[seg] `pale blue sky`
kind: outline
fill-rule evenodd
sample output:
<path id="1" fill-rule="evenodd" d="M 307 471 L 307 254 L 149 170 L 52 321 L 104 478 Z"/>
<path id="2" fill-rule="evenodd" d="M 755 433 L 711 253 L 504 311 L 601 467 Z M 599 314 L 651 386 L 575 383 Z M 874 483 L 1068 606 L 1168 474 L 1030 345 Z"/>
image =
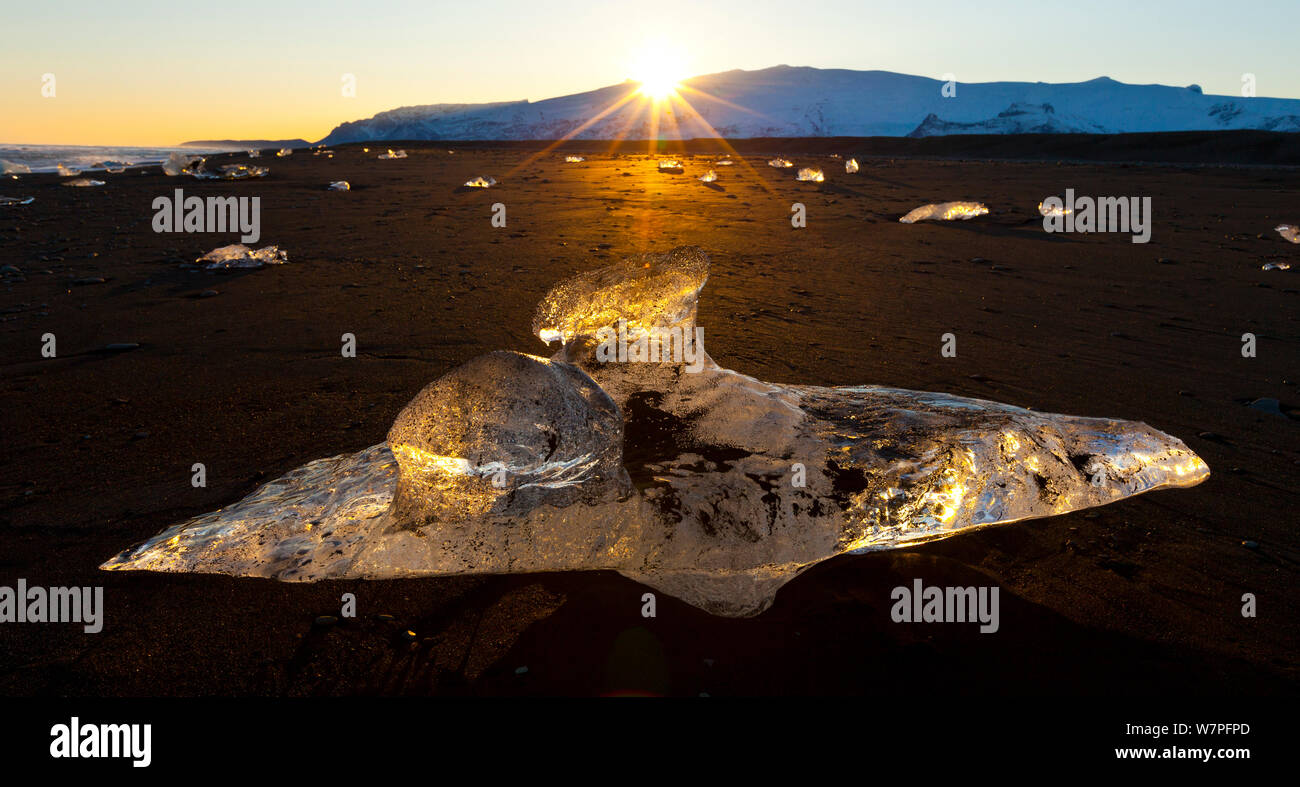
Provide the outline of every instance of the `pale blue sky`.
<path id="1" fill-rule="evenodd" d="M 914 4 L 861 0 L 581 3 L 564 0 L 341 2 L 334 0 L 234 0 L 190 10 L 154 0 L 34 0 L 8 4 L 3 12 L 4 44 L 0 53 L 0 143 L 169 144 L 197 137 L 321 137 L 339 122 L 410 104 L 547 98 L 615 83 L 629 76 L 631 64 L 646 38 L 670 35 L 686 53 L 689 74 L 782 64 L 894 71 L 936 77 L 951 72 L 962 82 L 1006 80 L 1079 81 L 1103 75 L 1130 83 L 1200 84 L 1206 92 L 1240 96 L 1242 73 L 1255 73 L 1259 96 L 1300 98 L 1300 59 L 1295 30 L 1297 0 L 1261 0 L 1237 4 L 1199 0 L 985 2 L 937 0 Z M 343 73 L 356 74 L 356 98 L 341 96 Z M 55 74 L 56 98 L 41 98 L 41 77 Z"/>

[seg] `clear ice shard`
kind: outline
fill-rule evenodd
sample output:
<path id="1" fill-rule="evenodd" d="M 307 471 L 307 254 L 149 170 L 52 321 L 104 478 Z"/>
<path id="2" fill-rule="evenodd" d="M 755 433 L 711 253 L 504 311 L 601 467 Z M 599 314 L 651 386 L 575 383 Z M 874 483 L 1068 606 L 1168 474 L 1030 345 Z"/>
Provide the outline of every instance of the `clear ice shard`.
<path id="1" fill-rule="evenodd" d="M 56 166 L 57 173 L 59 176 L 66 177 L 72 177 L 81 174 L 82 169 L 68 167 L 61 163 Z"/>
<path id="2" fill-rule="evenodd" d="M 206 263 L 205 268 L 209 270 L 259 268 L 269 264 L 281 264 L 287 261 L 287 254 L 274 245 L 255 250 L 242 244 L 235 244 L 217 248 L 198 258 L 196 262 Z"/>
<path id="3" fill-rule="evenodd" d="M 35 197 L 12 197 L 0 196 L 0 206 L 12 206 L 27 205 L 34 202 Z"/>
<path id="4" fill-rule="evenodd" d="M 497 184 L 497 182 L 492 176 L 478 176 L 464 184 L 465 187 L 476 188 L 488 188 Z"/>
<path id="5" fill-rule="evenodd" d="M 1061 217 L 1066 215 L 1072 213 L 1072 208 L 1068 207 L 1063 204 L 1056 204 L 1049 206 L 1044 202 L 1038 203 L 1038 211 L 1042 217 Z"/>
<path id="6" fill-rule="evenodd" d="M 581 163 L 585 161 L 585 157 L 578 155 L 570 155 L 565 157 L 564 161 L 567 163 Z"/>
<path id="7" fill-rule="evenodd" d="M 859 172 L 860 166 L 857 160 L 853 158 L 851 158 L 845 162 L 845 167 L 846 173 L 851 174 Z"/>
<path id="8" fill-rule="evenodd" d="M 935 204 L 930 204 L 916 208 L 899 219 L 900 222 L 909 224 L 925 220 L 953 220 L 958 219 L 965 220 L 989 213 L 988 209 L 983 203 L 958 201 Z"/>
<path id="9" fill-rule="evenodd" d="M 1275 230 L 1285 239 L 1293 243 L 1300 244 L 1300 227 L 1292 225 L 1283 224 L 1276 227 Z"/>
<path id="10" fill-rule="evenodd" d="M 403 159 L 408 157 L 407 151 L 403 150 L 394 151 L 389 148 L 386 152 L 377 156 L 378 159 Z"/>
<path id="11" fill-rule="evenodd" d="M 342 191 L 350 191 L 350 183 L 346 181 L 341 180 L 337 181 L 331 182 L 328 187 L 329 190 Z"/>
<path id="12" fill-rule="evenodd" d="M 260 149 L 251 149 L 247 151 L 248 158 L 258 158 L 262 155 Z"/>
<path id="13" fill-rule="evenodd" d="M 823 182 L 825 179 L 823 171 L 818 168 L 801 168 L 798 172 L 796 178 L 798 181 L 819 182 Z"/>
<path id="14" fill-rule="evenodd" d="M 683 167 L 680 161 L 673 159 L 663 159 L 658 162 L 658 169 L 661 171 L 676 172 L 682 170 Z"/>
<path id="15" fill-rule="evenodd" d="M 279 157 L 286 157 L 291 156 L 293 152 L 292 149 L 286 148 L 282 148 L 277 151 L 276 156 Z"/>
<path id="16" fill-rule="evenodd" d="M 8 175 L 15 174 L 30 174 L 31 171 L 29 166 L 2 159 L 0 159 L 0 174 Z"/>
<path id="17" fill-rule="evenodd" d="M 775 168 L 789 168 L 793 166 L 793 163 L 783 158 L 778 157 L 773 159 L 768 162 L 768 165 Z"/>
<path id="18" fill-rule="evenodd" d="M 182 174 L 191 174 L 202 169 L 204 157 L 186 155 L 173 151 L 162 165 L 163 172 L 169 176 L 178 176 Z"/>
<path id="19" fill-rule="evenodd" d="M 846 552 L 901 548 L 987 526 L 1065 513 L 1164 487 L 1192 487 L 1210 471 L 1182 442 L 1141 423 L 1040 413 L 989 401 L 870 385 L 837 388 L 767 383 L 721 367 L 706 355 L 693 368 L 666 354 L 664 362 L 618 362 L 605 352 L 610 326 L 622 320 L 635 342 L 696 333 L 697 301 L 708 275 L 708 257 L 698 248 L 682 247 L 665 254 L 647 254 L 574 277 L 552 288 L 537 308 L 531 328 L 544 341 L 562 343 L 550 360 L 512 352 L 491 352 L 451 371 L 421 391 L 397 418 L 384 445 L 309 463 L 226 508 L 183 522 L 105 562 L 102 569 L 213 572 L 294 581 L 611 569 L 720 616 L 748 616 L 768 608 L 780 587 L 811 565 Z"/>
<path id="20" fill-rule="evenodd" d="M 710 169 L 698 178 L 702 182 L 708 183 L 716 181 L 718 178 L 716 171 Z"/>
<path id="21" fill-rule="evenodd" d="M 733 166 L 734 162 L 729 158 L 725 157 L 716 161 L 715 164 L 717 166 Z"/>
<path id="22" fill-rule="evenodd" d="M 94 187 L 106 185 L 105 181 L 87 178 L 79 178 L 72 180 L 63 182 L 61 185 L 75 187 Z"/>

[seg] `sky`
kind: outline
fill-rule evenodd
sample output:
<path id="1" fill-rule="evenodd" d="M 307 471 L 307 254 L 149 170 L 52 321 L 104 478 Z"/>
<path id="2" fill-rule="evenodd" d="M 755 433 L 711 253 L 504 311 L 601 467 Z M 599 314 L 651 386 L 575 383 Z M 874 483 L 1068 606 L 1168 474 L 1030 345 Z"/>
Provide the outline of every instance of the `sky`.
<path id="1" fill-rule="evenodd" d="M 1104 75 L 1128 83 L 1199 84 L 1206 93 L 1240 96 L 1243 74 L 1254 74 L 1258 95 L 1300 99 L 1300 56 L 1294 33 L 1295 0 L 1258 0 L 1237 4 L 1199 0 L 958 1 L 804 0 L 659 0 L 639 3 L 544 0 L 345 2 L 334 0 L 233 0 L 196 9 L 156 0 L 16 0 L 0 8 L 0 144 L 169 145 L 197 139 L 321 139 L 337 124 L 401 106 L 549 98 L 615 84 L 631 76 L 644 52 L 668 41 L 679 53 L 686 75 L 780 65 L 883 70 L 940 78 L 951 72 L 961 82 L 1010 81 L 1077 82 Z M 344 74 L 353 75 L 356 95 L 344 95 Z"/>

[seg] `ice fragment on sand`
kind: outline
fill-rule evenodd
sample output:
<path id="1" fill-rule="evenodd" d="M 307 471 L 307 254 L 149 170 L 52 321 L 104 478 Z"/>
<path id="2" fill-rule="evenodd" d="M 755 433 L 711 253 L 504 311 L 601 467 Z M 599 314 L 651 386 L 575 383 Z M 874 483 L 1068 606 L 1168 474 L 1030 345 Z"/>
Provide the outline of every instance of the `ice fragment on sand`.
<path id="1" fill-rule="evenodd" d="M 239 180 L 265 177 L 269 172 L 269 168 L 258 166 L 250 166 L 242 164 L 228 164 L 220 166 L 218 174 L 200 173 L 195 173 L 196 177 L 204 177 L 229 180 Z"/>
<path id="2" fill-rule="evenodd" d="M 715 162 L 715 166 L 733 166 L 734 162 L 729 158 L 721 158 Z"/>
<path id="3" fill-rule="evenodd" d="M 463 184 L 467 187 L 476 188 L 488 188 L 497 184 L 497 182 L 492 176 L 479 176 Z"/>
<path id="4" fill-rule="evenodd" d="M 778 157 L 773 159 L 768 162 L 768 166 L 776 168 L 789 168 L 793 166 L 793 163 L 783 158 Z"/>
<path id="5" fill-rule="evenodd" d="M 63 186 L 80 187 L 94 187 L 106 185 L 104 181 L 86 178 L 79 178 L 77 179 L 63 182 Z"/>
<path id="6" fill-rule="evenodd" d="M 30 167 L 25 165 L 0 159 L 0 174 L 10 175 L 13 174 L 30 174 Z"/>
<path id="7" fill-rule="evenodd" d="M 924 220 L 965 220 L 989 213 L 988 209 L 984 204 L 976 202 L 945 202 L 947 203 L 931 204 L 914 209 L 898 220 L 901 222 L 909 224 Z"/>
<path id="8" fill-rule="evenodd" d="M 350 191 L 350 184 L 346 181 L 339 181 L 331 182 L 329 185 L 329 190 L 342 191 Z"/>
<path id="9" fill-rule="evenodd" d="M 291 156 L 293 152 L 292 149 L 286 148 L 282 148 L 277 151 L 276 156 L 279 157 L 284 157 Z"/>
<path id="10" fill-rule="evenodd" d="M 713 170 L 708 170 L 705 174 L 701 175 L 698 179 L 703 182 L 707 183 L 716 181 L 718 178 L 717 173 Z"/>
<path id="11" fill-rule="evenodd" d="M 1073 212 L 1072 207 L 1066 207 L 1058 197 L 1057 203 L 1049 206 L 1044 202 L 1040 202 L 1037 209 L 1042 217 L 1061 217 Z"/>
<path id="12" fill-rule="evenodd" d="M 21 198 L 13 197 L 4 197 L 0 196 L 0 206 L 13 206 L 30 204 L 34 201 L 34 197 L 25 197 Z"/>
<path id="13" fill-rule="evenodd" d="M 261 155 L 261 149 L 251 149 L 247 151 L 248 158 L 259 158 Z"/>
<path id="14" fill-rule="evenodd" d="M 755 615 L 770 605 L 780 587 L 811 565 L 844 552 L 899 548 L 990 525 L 1086 509 L 1156 488 L 1192 486 L 1208 476 L 1208 467 L 1181 442 L 1140 423 L 1047 414 L 981 400 L 868 385 L 838 388 L 766 383 L 707 362 L 693 374 L 676 362 L 638 363 L 602 359 L 598 336 L 614 322 L 687 331 L 695 327 L 698 294 L 708 277 L 708 260 L 701 249 L 682 247 L 669 253 L 643 255 L 563 281 L 544 297 L 532 324 L 539 337 L 567 341 L 550 361 L 517 353 L 493 352 L 452 370 L 419 393 L 397 418 L 386 445 L 305 465 L 228 507 L 172 527 L 104 563 L 103 569 L 213 572 L 297 580 L 612 569 L 718 615 Z M 808 469 L 804 486 L 786 483 L 794 461 Z"/>
<path id="15" fill-rule="evenodd" d="M 189 156 L 173 151 L 162 165 L 163 172 L 169 176 L 178 176 L 182 174 L 192 174 L 202 169 L 204 158 L 199 156 Z"/>
<path id="16" fill-rule="evenodd" d="M 65 166 L 60 162 L 57 166 L 57 172 L 59 176 L 68 177 L 76 176 L 81 174 L 82 170 Z"/>
<path id="17" fill-rule="evenodd" d="M 585 157 L 576 155 L 565 156 L 565 163 L 581 163 L 585 161 Z"/>
<path id="18" fill-rule="evenodd" d="M 1291 266 L 1288 262 L 1270 262 L 1263 265 L 1261 269 L 1265 271 L 1274 270 L 1289 270 Z"/>
<path id="19" fill-rule="evenodd" d="M 103 161 L 94 165 L 91 169 L 102 169 L 111 174 L 120 174 L 130 165 L 126 162 L 116 161 Z"/>
<path id="20" fill-rule="evenodd" d="M 845 162 L 845 172 L 850 174 L 859 172 L 860 166 L 856 159 L 852 158 Z"/>
<path id="21" fill-rule="evenodd" d="M 1292 225 L 1283 224 L 1276 227 L 1275 230 L 1285 239 L 1291 242 L 1300 244 L 1300 227 Z"/>
<path id="22" fill-rule="evenodd" d="M 386 152 L 377 156 L 378 159 L 403 159 L 408 157 L 407 151 L 403 150 L 394 151 L 389 148 Z"/>
<path id="23" fill-rule="evenodd" d="M 823 171 L 818 168 L 801 168 L 798 172 L 796 178 L 798 181 L 819 182 L 823 182 L 825 179 Z"/>
<path id="24" fill-rule="evenodd" d="M 256 250 L 242 244 L 234 244 L 215 249 L 195 261 L 206 263 L 205 268 L 210 270 L 225 269 L 260 268 L 268 264 L 281 264 L 287 261 L 287 253 L 273 245 Z"/>
<path id="25" fill-rule="evenodd" d="M 663 171 L 677 172 L 682 171 L 683 167 L 680 161 L 673 159 L 666 159 L 658 161 L 658 170 Z"/>

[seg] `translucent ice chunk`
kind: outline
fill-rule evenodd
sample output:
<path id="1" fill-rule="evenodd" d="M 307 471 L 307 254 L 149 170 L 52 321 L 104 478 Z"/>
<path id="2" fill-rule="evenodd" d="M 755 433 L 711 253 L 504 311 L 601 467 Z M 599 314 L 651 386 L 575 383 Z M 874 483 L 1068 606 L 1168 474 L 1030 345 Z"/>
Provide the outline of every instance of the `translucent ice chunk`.
<path id="1" fill-rule="evenodd" d="M 984 204 L 976 202 L 945 202 L 947 203 L 931 204 L 914 209 L 898 220 L 901 222 L 909 224 L 924 220 L 953 220 L 958 219 L 965 220 L 989 213 L 988 209 Z"/>
<path id="2" fill-rule="evenodd" d="M 1047 206 L 1044 202 L 1040 202 L 1038 206 L 1038 210 L 1041 216 L 1046 217 L 1061 217 L 1073 212 L 1072 207 L 1065 206 L 1064 204 L 1058 205 Z"/>
<path id="3" fill-rule="evenodd" d="M 715 166 L 733 166 L 734 162 L 729 158 L 721 158 L 715 162 Z"/>
<path id="4" fill-rule="evenodd" d="M 628 258 L 616 264 L 576 276 L 551 289 L 537 307 L 532 323 L 532 333 L 548 344 L 557 341 L 566 344 L 578 338 L 595 336 L 601 328 L 612 326 L 622 317 L 633 332 L 649 329 L 694 324 L 699 292 L 707 280 L 708 258 L 697 249 L 683 247 L 661 255 L 650 254 Z"/>
<path id="5" fill-rule="evenodd" d="M 195 261 L 207 263 L 205 267 L 210 270 L 223 269 L 260 268 L 270 264 L 281 264 L 287 261 L 287 253 L 273 245 L 256 250 L 242 244 L 233 244 L 212 250 Z"/>
<path id="6" fill-rule="evenodd" d="M 768 161 L 768 166 L 776 168 L 789 168 L 793 166 L 793 163 L 783 158 L 778 157 Z"/>
<path id="7" fill-rule="evenodd" d="M 16 197 L 6 197 L 0 196 L 0 206 L 15 206 L 31 204 L 34 200 L 34 197 L 24 197 L 20 198 Z"/>
<path id="8" fill-rule="evenodd" d="M 315 156 L 319 156 L 323 155 L 328 158 L 332 158 L 334 154 L 334 151 L 326 149 L 321 148 L 315 150 L 313 154 Z"/>
<path id="9" fill-rule="evenodd" d="M 683 169 L 683 167 L 680 161 L 673 159 L 666 159 L 658 161 L 658 169 L 661 171 L 679 171 Z"/>
<path id="10" fill-rule="evenodd" d="M 162 165 L 163 172 L 169 176 L 178 176 L 182 174 L 191 174 L 202 169 L 204 158 L 199 156 L 189 156 L 173 151 Z"/>
<path id="11" fill-rule="evenodd" d="M 1289 270 L 1291 266 L 1290 263 L 1284 262 L 1270 262 L 1263 265 L 1261 269 L 1265 271 L 1274 270 Z"/>
<path id="12" fill-rule="evenodd" d="M 823 182 L 825 179 L 823 171 L 819 168 L 801 168 L 798 172 L 796 178 L 798 181 L 819 182 Z"/>
<path id="13" fill-rule="evenodd" d="M 68 167 L 60 163 L 57 166 L 57 172 L 59 176 L 67 177 L 78 176 L 83 171 L 80 169 Z"/>
<path id="14" fill-rule="evenodd" d="M 276 156 L 279 157 L 286 157 L 291 156 L 293 152 L 292 149 L 286 148 L 282 148 L 277 151 Z"/>
<path id="15" fill-rule="evenodd" d="M 198 177 L 204 176 L 215 179 L 240 180 L 264 177 L 269 174 L 269 168 L 260 166 L 250 166 L 242 164 L 228 164 L 220 166 L 218 174 L 200 173 L 193 173 Z"/>
<path id="16" fill-rule="evenodd" d="M 571 155 L 565 157 L 565 163 L 581 163 L 585 161 L 585 157 L 577 155 Z"/>
<path id="17" fill-rule="evenodd" d="M 10 175 L 19 174 L 29 174 L 31 170 L 29 166 L 1 159 L 0 160 L 0 174 Z"/>
<path id="18" fill-rule="evenodd" d="M 329 185 L 329 190 L 342 191 L 350 191 L 350 184 L 346 181 L 341 180 L 339 181 L 331 182 Z"/>
<path id="19" fill-rule="evenodd" d="M 105 185 L 104 181 L 86 178 L 80 178 L 69 181 L 64 181 L 61 185 L 75 187 L 96 187 Z"/>
<path id="20" fill-rule="evenodd" d="M 403 159 L 408 157 L 407 151 L 403 150 L 394 151 L 389 148 L 386 152 L 377 156 L 378 159 Z"/>
<path id="21" fill-rule="evenodd" d="M 251 149 L 247 151 L 248 158 L 259 158 L 261 155 L 261 149 Z"/>
<path id="22" fill-rule="evenodd" d="M 111 174 L 119 174 L 125 171 L 129 165 L 127 162 L 115 161 L 110 161 L 97 162 L 91 169 L 102 169 Z"/>
<path id="23" fill-rule="evenodd" d="M 104 563 L 103 569 L 215 572 L 292 580 L 611 569 L 714 613 L 735 616 L 757 614 L 770 605 L 779 588 L 808 567 L 841 553 L 904 547 L 978 528 L 1104 504 L 1155 488 L 1192 486 L 1209 475 L 1207 466 L 1179 440 L 1136 422 L 1045 414 L 987 401 L 874 386 L 834 388 L 766 383 L 708 362 L 694 374 L 674 363 L 620 363 L 601 356 L 600 329 L 620 320 L 641 326 L 694 329 L 697 294 L 707 279 L 708 259 L 699 248 L 678 248 L 669 253 L 632 258 L 560 283 L 540 303 L 532 327 L 542 338 L 568 338 L 550 361 L 517 353 L 493 352 L 452 370 L 419 393 L 397 418 L 386 445 L 307 464 L 224 509 L 180 524 Z M 800 486 L 789 480 L 794 463 L 806 469 Z"/>
<path id="24" fill-rule="evenodd" d="M 467 187 L 476 188 L 488 188 L 497 184 L 497 182 L 492 176 L 479 176 L 463 184 Z"/>
<path id="25" fill-rule="evenodd" d="M 701 175 L 698 179 L 703 182 L 707 183 L 716 181 L 718 178 L 717 173 L 713 170 L 708 170 L 705 174 Z"/>
<path id="26" fill-rule="evenodd" d="M 845 172 L 851 174 L 859 172 L 860 167 L 859 164 L 855 158 L 851 158 L 845 162 Z"/>
<path id="27" fill-rule="evenodd" d="M 1293 243 L 1300 243 L 1300 227 L 1292 225 L 1283 224 L 1276 227 L 1275 230 L 1285 239 Z"/>

